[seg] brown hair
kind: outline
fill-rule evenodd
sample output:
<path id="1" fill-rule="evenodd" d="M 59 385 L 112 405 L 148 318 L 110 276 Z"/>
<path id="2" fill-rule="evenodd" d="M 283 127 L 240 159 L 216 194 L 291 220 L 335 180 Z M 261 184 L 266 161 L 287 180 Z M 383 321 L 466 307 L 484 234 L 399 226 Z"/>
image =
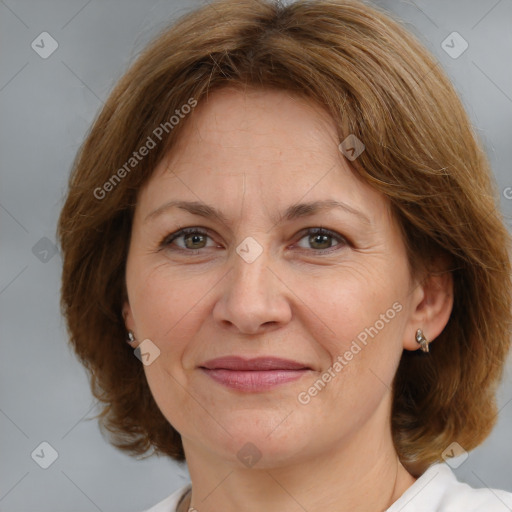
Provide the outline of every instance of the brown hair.
<path id="1" fill-rule="evenodd" d="M 69 192 L 57 226 L 63 259 L 61 303 L 74 349 L 90 373 L 92 393 L 104 404 L 99 419 L 116 447 L 141 456 L 150 450 L 184 460 L 181 437 L 160 412 L 152 396 L 141 365 L 126 342 L 126 332 L 121 310 L 126 297 L 125 266 L 137 193 L 166 152 L 173 147 L 189 116 L 181 116 L 178 123 L 169 120 L 212 91 L 224 86 L 278 88 L 310 98 L 328 111 L 338 126 L 340 142 L 353 133 L 367 148 L 352 164 L 355 174 L 386 196 L 403 231 L 412 272 L 431 269 L 435 255 L 449 255 L 454 282 L 454 307 L 447 325 L 427 354 L 404 351 L 395 379 L 392 426 L 395 445 L 402 462 L 421 468 L 441 459 L 441 453 L 454 440 L 470 451 L 487 437 L 496 421 L 495 393 L 510 344 L 511 313 L 510 238 L 496 206 L 496 191 L 489 165 L 454 88 L 425 48 L 389 16 L 356 0 L 306 0 L 286 5 L 263 0 L 220 0 L 188 14 L 160 34 L 139 57 L 115 87 L 77 155 L 70 178 Z M 142 154 L 150 139 L 156 146 Z"/>

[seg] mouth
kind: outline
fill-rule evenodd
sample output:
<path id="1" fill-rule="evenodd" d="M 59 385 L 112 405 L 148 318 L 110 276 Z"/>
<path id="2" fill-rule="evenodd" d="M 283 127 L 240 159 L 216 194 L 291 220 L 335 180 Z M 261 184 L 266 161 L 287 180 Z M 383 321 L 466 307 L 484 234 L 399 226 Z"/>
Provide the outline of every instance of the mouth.
<path id="1" fill-rule="evenodd" d="M 247 359 L 235 356 L 230 356 L 210 360 L 199 366 L 200 370 L 216 382 L 230 388 L 248 392 L 258 392 L 268 390 L 285 383 L 297 380 L 313 370 L 307 365 L 293 360 L 271 357 L 262 357 Z"/>

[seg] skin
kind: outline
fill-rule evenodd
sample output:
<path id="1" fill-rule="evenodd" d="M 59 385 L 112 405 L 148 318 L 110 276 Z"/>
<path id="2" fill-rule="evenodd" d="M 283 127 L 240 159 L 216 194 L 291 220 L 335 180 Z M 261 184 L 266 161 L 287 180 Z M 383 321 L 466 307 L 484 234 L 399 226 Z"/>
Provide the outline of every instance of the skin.
<path id="1" fill-rule="evenodd" d="M 126 272 L 128 299 L 123 308 L 126 325 L 139 341 L 149 338 L 161 352 L 144 370 L 153 395 L 163 414 L 182 437 L 193 488 L 190 504 L 200 512 L 227 511 L 354 511 L 385 510 L 416 480 L 398 461 L 390 431 L 391 385 L 403 350 L 417 350 L 415 330 L 421 328 L 428 340 L 434 340 L 446 325 L 452 308 L 452 283 L 450 275 L 419 279 L 410 275 L 404 244 L 386 198 L 355 177 L 348 162 L 339 151 L 335 124 L 325 111 L 313 103 L 284 91 L 224 88 L 213 93 L 193 111 L 177 146 L 163 159 L 138 195 Z M 301 378 L 264 392 L 246 394 L 220 385 L 197 369 L 205 360 L 228 355 L 281 357 L 299 361 L 313 368 Z M 353 340 L 397 302 L 403 307 L 308 404 L 299 403 L 298 394 L 306 390 L 349 349 Z M 342 209 L 322 210 L 310 216 L 278 222 L 279 216 L 291 204 L 327 199 L 342 201 L 367 216 L 367 221 Z M 219 208 L 226 217 L 226 223 L 173 208 L 147 219 L 148 215 L 170 200 L 198 201 Z M 249 235 L 257 241 L 263 252 L 250 264 L 235 249 Z M 160 248 L 161 239 L 183 227 L 198 227 L 208 232 L 208 237 L 182 237 Z M 262 456 L 249 468 L 236 455 L 250 441 Z M 306 229 L 324 227 L 340 235 L 325 239 L 308 235 Z"/>

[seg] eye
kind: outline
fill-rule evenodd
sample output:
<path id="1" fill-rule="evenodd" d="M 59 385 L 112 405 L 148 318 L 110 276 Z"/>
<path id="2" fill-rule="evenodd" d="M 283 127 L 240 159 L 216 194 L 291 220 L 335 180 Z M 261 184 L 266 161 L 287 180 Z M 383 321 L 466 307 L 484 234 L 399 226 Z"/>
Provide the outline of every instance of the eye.
<path id="1" fill-rule="evenodd" d="M 207 241 L 210 237 L 207 232 L 195 227 L 190 228 L 183 228 L 165 237 L 160 244 L 161 248 L 177 245 L 178 250 L 192 251 L 202 249 L 207 247 Z M 182 240 L 183 245 L 175 243 L 178 240 Z M 208 246 L 210 247 L 215 246 L 215 244 Z"/>
<path id="2" fill-rule="evenodd" d="M 206 230 L 195 227 L 190 227 L 181 229 L 164 237 L 158 247 L 163 248 L 180 251 L 192 252 L 211 247 L 219 247 L 213 241 Z M 350 244 L 342 235 L 324 228 L 320 227 L 318 228 L 310 228 L 304 231 L 297 246 L 306 249 L 314 249 L 314 252 L 331 252 L 330 249 L 336 250 Z M 305 239 L 306 246 L 299 243 Z M 339 242 L 333 246 L 334 240 Z M 208 246 L 208 240 L 212 241 Z"/>
<path id="3" fill-rule="evenodd" d="M 343 246 L 348 244 L 347 240 L 342 235 L 321 227 L 319 228 L 309 228 L 304 236 L 299 240 L 306 240 L 306 249 L 313 248 L 317 252 L 326 251 L 333 248 L 332 242 L 336 239 L 339 243 L 336 245 Z M 299 248 L 304 246 L 299 244 Z"/>

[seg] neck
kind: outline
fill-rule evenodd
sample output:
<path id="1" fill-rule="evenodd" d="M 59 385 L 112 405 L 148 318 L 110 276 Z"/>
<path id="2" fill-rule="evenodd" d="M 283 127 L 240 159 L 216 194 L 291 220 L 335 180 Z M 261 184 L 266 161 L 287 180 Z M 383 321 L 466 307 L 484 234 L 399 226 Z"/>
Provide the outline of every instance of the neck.
<path id="1" fill-rule="evenodd" d="M 414 483 L 415 478 L 410 475 L 401 464 L 399 460 L 398 460 L 393 489 L 388 503 L 383 507 L 374 509 L 384 511 L 402 495 L 408 487 Z M 192 506 L 192 497 L 191 490 L 189 490 L 178 507 L 177 512 L 199 512 L 199 510 Z M 204 508 L 205 512 L 210 509 Z"/>
<path id="2" fill-rule="evenodd" d="M 187 511 L 191 507 L 199 512 L 211 512 L 221 510 L 225 512 L 245 511 L 290 512 L 302 509 L 311 512 L 330 510 L 338 512 L 382 512 L 394 503 L 415 480 L 399 462 L 392 440 L 390 429 L 380 436 L 374 435 L 369 425 L 365 425 L 348 440 L 343 438 L 334 448 L 331 444 L 324 452 L 285 464 L 277 463 L 257 470 L 257 465 L 251 468 L 245 468 L 207 452 L 189 440 L 183 440 L 192 484 L 192 492 L 182 504 L 181 510 Z"/>

